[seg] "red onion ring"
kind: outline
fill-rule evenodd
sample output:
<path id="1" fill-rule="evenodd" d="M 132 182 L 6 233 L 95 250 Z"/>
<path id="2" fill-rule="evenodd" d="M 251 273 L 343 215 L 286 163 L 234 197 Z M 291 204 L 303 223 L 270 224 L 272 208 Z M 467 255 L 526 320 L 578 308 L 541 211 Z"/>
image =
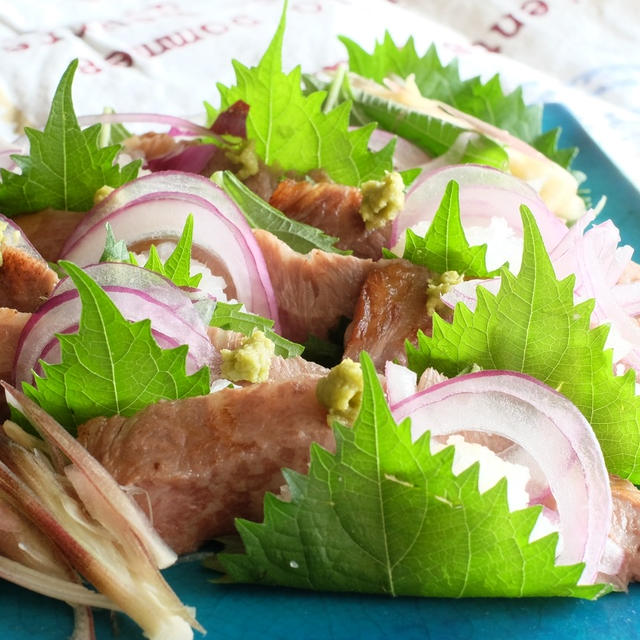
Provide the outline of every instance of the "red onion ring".
<path id="1" fill-rule="evenodd" d="M 164 155 L 146 160 L 144 167 L 150 171 L 154 172 L 170 170 L 180 171 L 188 173 L 198 174 L 203 171 L 219 148 L 212 144 L 197 144 L 187 146 L 177 151 L 170 152 Z"/>
<path id="2" fill-rule="evenodd" d="M 246 219 L 242 213 L 228 197 L 220 187 L 207 178 L 197 175 L 172 170 L 155 172 L 141 177 L 126 184 L 110 193 L 108 197 L 101 201 L 85 216 L 65 243 L 62 250 L 61 255 L 65 255 L 86 232 L 90 228 L 98 221 L 113 212 L 140 197 L 160 192 L 182 193 L 194 195 L 208 200 L 236 225 L 246 229 Z"/>
<path id="3" fill-rule="evenodd" d="M 235 287 L 238 299 L 243 302 L 249 311 L 272 318 L 278 327 L 277 304 L 263 256 L 247 222 L 234 203 L 214 183 L 208 183 L 214 187 L 220 207 L 209 199 L 188 193 L 173 191 L 146 194 L 127 202 L 122 206 L 117 198 L 110 199 L 118 192 L 111 193 L 109 204 L 97 207 L 89 213 L 80 233 L 74 233 L 63 249 L 62 258 L 84 265 L 97 261 L 103 249 L 106 235 L 105 223 L 109 222 L 116 236 L 129 244 L 171 237 L 178 238 L 189 214 L 194 214 L 194 248 L 219 259 L 226 267 Z M 141 182 L 154 176 L 146 176 Z"/>
<path id="4" fill-rule="evenodd" d="M 371 151 L 378 151 L 384 147 L 392 140 L 396 138 L 396 145 L 394 150 L 393 161 L 394 168 L 399 171 L 415 168 L 420 168 L 428 164 L 433 159 L 421 149 L 415 145 L 401 137 L 376 127 L 373 131 L 369 139 L 368 146 Z"/>
<path id="5" fill-rule="evenodd" d="M 434 435 L 446 435 L 461 431 L 479 431 L 506 437 L 524 449 L 536 462 L 545 475 L 557 504 L 560 519 L 559 528 L 564 546 L 557 556 L 558 564 L 586 563 L 580 582 L 589 585 L 595 581 L 610 527 L 612 504 L 608 475 L 598 442 L 589 424 L 579 411 L 567 398 L 535 379 L 519 373 L 503 371 L 484 371 L 453 378 L 412 396 L 391 407 L 395 419 L 399 421 L 407 417 L 412 418 L 412 435 L 415 440 L 428 430 Z"/>
<path id="6" fill-rule="evenodd" d="M 152 332 L 162 348 L 168 348 L 182 344 L 188 344 L 187 373 L 192 373 L 204 366 L 214 365 L 215 351 L 207 335 L 206 328 L 188 295 L 162 276 L 133 265 L 121 263 L 106 263 L 87 267 L 85 272 L 99 283 L 118 307 L 125 318 L 133 322 L 150 318 L 152 325 Z M 58 285 L 51 296 L 25 324 L 19 340 L 14 363 L 14 383 L 33 381 L 32 369 L 39 373 L 39 360 L 43 359 L 51 363 L 59 361 L 59 350 L 54 337 L 56 333 L 67 333 L 75 330 L 79 323 L 81 308 L 79 295 L 70 278 L 65 278 Z"/>
<path id="7" fill-rule="evenodd" d="M 88 127 L 95 124 L 153 123 L 165 124 L 173 128 L 172 135 L 180 135 L 206 137 L 210 137 L 214 135 L 212 131 L 183 118 L 163 114 L 145 113 L 106 113 L 100 114 L 79 116 L 78 121 L 81 127 Z"/>
<path id="8" fill-rule="evenodd" d="M 0 150 L 0 168 L 2 168 L 12 172 L 16 170 L 17 166 L 11 156 L 14 155 L 24 155 L 26 152 L 24 147 L 16 143 L 14 145 L 6 147 Z"/>
<path id="9" fill-rule="evenodd" d="M 420 176 L 407 192 L 405 210 L 397 217 L 390 244 L 394 247 L 405 230 L 420 222 L 431 220 L 441 202 L 447 185 L 451 180 L 455 180 L 459 185 L 461 215 L 464 226 L 487 226 L 492 217 L 504 217 L 511 228 L 521 235 L 522 227 L 519 211 L 520 204 L 526 204 L 535 216 L 546 244 L 552 249 L 566 233 L 566 225 L 553 214 L 530 186 L 516 177 L 493 168 L 480 165 L 467 164 L 444 167 Z"/>

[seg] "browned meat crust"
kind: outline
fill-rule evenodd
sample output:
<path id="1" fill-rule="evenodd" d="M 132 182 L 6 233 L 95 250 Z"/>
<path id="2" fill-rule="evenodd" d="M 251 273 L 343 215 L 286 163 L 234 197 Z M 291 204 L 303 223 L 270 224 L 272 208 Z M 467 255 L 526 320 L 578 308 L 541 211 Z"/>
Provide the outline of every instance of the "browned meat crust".
<path id="1" fill-rule="evenodd" d="M 405 339 L 417 344 L 416 336 L 419 329 L 430 335 L 432 324 L 432 320 L 426 311 L 427 293 L 427 279 L 431 276 L 430 272 L 426 269 L 401 260 L 380 262 L 378 268 L 369 273 L 363 286 L 355 308 L 353 319 L 345 334 L 345 357 L 357 360 L 361 351 L 366 350 L 372 358 L 377 369 L 381 370 L 387 360 L 396 360 L 402 364 L 406 364 Z"/>
<path id="2" fill-rule="evenodd" d="M 344 317 L 351 318 L 361 288 L 368 274 L 377 267 L 373 261 L 315 250 L 306 255 L 299 254 L 268 232 L 254 229 L 254 234 L 263 253 L 275 293 L 282 327 L 282 335 L 292 340 L 302 342 L 311 334 L 325 339 L 329 331 Z"/>
<path id="3" fill-rule="evenodd" d="M 32 314 L 27 313 L 23 313 L 11 308 L 0 308 L 0 379 L 11 382 L 13 374 L 13 364 L 18 343 L 22 329 Z"/>
<path id="4" fill-rule="evenodd" d="M 121 485 L 135 486 L 145 492 L 137 497 L 142 507 L 150 513 L 155 527 L 168 544 L 179 553 L 194 550 L 207 539 L 234 531 L 234 516 L 261 520 L 263 497 L 266 491 L 276 492 L 284 482 L 280 469 L 286 467 L 302 472 L 306 471 L 311 441 L 326 447 L 334 447 L 333 435 L 326 423 L 326 411 L 315 398 L 316 376 L 303 379 L 253 385 L 239 389 L 228 389 L 206 396 L 155 404 L 131 417 L 95 418 L 79 428 L 79 440 L 106 468 Z"/>
<path id="5" fill-rule="evenodd" d="M 612 523 L 609 538 L 621 548 L 623 553 L 622 564 L 613 579 L 614 584 L 625 590 L 630 581 L 638 581 L 640 577 L 640 491 L 630 482 L 613 475 L 610 476 L 613 504 Z"/>
<path id="6" fill-rule="evenodd" d="M 14 220 L 21 228 L 35 248 L 46 261 L 57 261 L 64 244 L 83 218 L 83 213 L 46 209 L 39 212 L 18 216 Z"/>
<path id="7" fill-rule="evenodd" d="M 31 253 L 17 247 L 5 246 L 2 250 L 2 262 L 0 266 L 0 307 L 9 307 L 25 312 L 33 312 L 47 299 L 58 281 L 58 276 L 48 265 L 45 261 Z"/>
<path id="8" fill-rule="evenodd" d="M 296 181 L 287 179 L 280 182 L 269 200 L 270 204 L 293 219 L 319 228 L 327 233 L 340 239 L 337 245 L 341 249 L 352 250 L 356 257 L 378 259 L 382 254 L 382 248 L 389 240 L 391 229 L 391 223 L 379 230 L 367 231 L 359 211 L 362 201 L 362 194 L 359 188 L 327 182 Z"/>

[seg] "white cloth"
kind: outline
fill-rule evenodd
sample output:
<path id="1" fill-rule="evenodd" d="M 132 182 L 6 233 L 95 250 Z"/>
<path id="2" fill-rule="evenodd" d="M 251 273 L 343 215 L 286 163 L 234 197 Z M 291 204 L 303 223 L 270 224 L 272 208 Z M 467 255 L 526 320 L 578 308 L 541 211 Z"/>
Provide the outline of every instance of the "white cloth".
<path id="1" fill-rule="evenodd" d="M 335 36 L 345 34 L 369 50 L 388 28 L 397 43 L 414 34 L 419 53 L 434 41 L 444 62 L 457 56 L 463 76 L 480 74 L 486 79 L 498 71 L 507 90 L 523 85 L 527 102 L 555 101 L 564 103 L 578 117 L 596 141 L 634 182 L 640 185 L 640 69 L 640 3 L 636 0 L 487 0 L 483 3 L 461 0 L 290 0 L 284 50 L 285 68 L 300 64 L 305 71 L 313 71 L 346 58 L 346 52 Z M 247 65 L 256 64 L 273 34 L 282 8 L 281 0 L 192 0 L 188 3 L 135 0 L 25 0 L 0 0 L 0 48 L 3 60 L 0 81 L 0 136 L 10 141 L 24 125 L 43 126 L 53 93 L 62 72 L 74 56 L 81 60 L 74 84 L 74 102 L 77 114 L 100 113 L 106 105 L 120 112 L 143 111 L 189 116 L 202 113 L 204 100 L 218 105 L 216 82 L 232 83 L 234 76 L 230 60 L 235 57 Z"/>

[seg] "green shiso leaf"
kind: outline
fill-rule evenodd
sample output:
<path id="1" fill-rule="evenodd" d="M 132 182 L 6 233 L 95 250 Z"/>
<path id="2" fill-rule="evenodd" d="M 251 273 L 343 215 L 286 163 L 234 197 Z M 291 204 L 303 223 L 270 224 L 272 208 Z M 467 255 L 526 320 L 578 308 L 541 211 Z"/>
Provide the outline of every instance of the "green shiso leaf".
<path id="1" fill-rule="evenodd" d="M 236 75 L 236 85 L 230 88 L 218 83 L 221 100 L 221 111 L 240 100 L 250 105 L 247 121 L 247 138 L 255 141 L 257 155 L 268 165 L 276 165 L 284 172 L 291 170 L 302 173 L 321 168 L 336 182 L 349 185 L 359 185 L 364 181 L 383 178 L 385 171 L 392 171 L 393 141 L 377 152 L 370 152 L 367 145 L 375 124 L 349 131 L 350 104 L 344 103 L 325 114 L 321 109 L 327 93 L 319 91 L 305 96 L 301 88 L 301 69 L 297 67 L 287 74 L 282 71 L 282 48 L 285 26 L 286 3 L 274 38 L 257 67 L 249 68 L 234 60 L 233 64 Z"/>
<path id="2" fill-rule="evenodd" d="M 171 280 L 176 286 L 197 288 L 203 275 L 201 274 L 190 275 L 193 234 L 193 216 L 191 213 L 187 218 L 180 238 L 173 251 L 163 264 L 155 245 L 151 245 L 148 258 L 143 268 L 156 272 Z M 118 241 L 115 237 L 111 227 L 108 222 L 106 225 L 107 231 L 105 247 L 99 262 L 123 262 L 138 265 L 137 260 L 133 254 L 127 250 L 126 244 L 122 240 Z"/>
<path id="3" fill-rule="evenodd" d="M 523 99 L 521 87 L 506 95 L 503 90 L 498 75 L 493 76 L 484 84 L 478 76 L 464 81 L 460 77 L 456 60 L 446 65 L 442 64 L 433 44 L 422 57 L 417 54 L 413 38 L 409 38 L 403 46 L 397 45 L 387 31 L 382 42 L 377 42 L 372 53 L 367 52 L 355 42 L 345 37 L 340 38 L 347 49 L 351 71 L 380 83 L 391 73 L 403 78 L 413 74 L 417 86 L 423 96 L 444 102 L 466 113 L 506 130 L 533 146 L 563 167 L 568 169 L 577 152 L 575 148 L 558 150 L 557 146 L 558 128 L 542 134 L 542 108 L 538 105 L 526 105 Z"/>
<path id="4" fill-rule="evenodd" d="M 151 320 L 145 320 L 133 323 L 127 321 L 105 292 L 74 263 L 60 261 L 77 288 L 83 305 L 78 332 L 74 334 L 57 334 L 61 350 L 61 363 L 53 365 L 42 363 L 44 376 L 35 376 L 35 385 L 23 384 L 24 392 L 73 433 L 78 425 L 93 417 L 119 414 L 129 416 L 146 407 L 163 399 L 171 400 L 210 393 L 210 374 L 207 366 L 188 376 L 185 369 L 188 346 L 184 345 L 168 350 L 159 348 L 151 332 Z"/>
<path id="5" fill-rule="evenodd" d="M 469 140 L 457 150 L 456 155 L 451 157 L 450 163 L 470 163 L 483 164 L 503 170 L 508 166 L 508 155 L 502 146 L 482 134 L 470 133 L 466 129 L 436 117 L 412 110 L 407 107 L 361 90 L 350 88 L 350 94 L 354 101 L 357 112 L 365 121 L 372 120 L 378 123 L 381 127 L 406 139 L 433 156 L 440 156 L 448 152 L 452 153 L 452 149 L 462 134 L 469 135 Z"/>
<path id="6" fill-rule="evenodd" d="M 607 590 L 603 585 L 577 586 L 583 565 L 555 566 L 556 533 L 529 544 L 529 537 L 541 507 L 509 512 L 504 479 L 481 495 L 478 490 L 478 463 L 457 476 L 452 473 L 453 447 L 449 447 L 434 455 L 430 454 L 429 433 L 412 443 L 409 420 L 395 425 L 370 358 L 364 353 L 361 360 L 364 377 L 362 408 L 352 429 L 335 424 L 336 454 L 313 445 L 308 475 L 285 471 L 292 501 L 284 502 L 269 493 L 265 499 L 263 524 L 239 520 L 235 522 L 245 547 L 245 554 L 222 554 L 217 557 L 232 580 L 319 590 L 365 592 L 398 595 L 451 597 L 511 597 L 556 595 L 594 598 Z"/>
<path id="7" fill-rule="evenodd" d="M 455 181 L 449 181 L 445 193 L 425 236 L 421 238 L 409 228 L 406 233 L 406 240 L 403 258 L 441 274 L 452 270 L 471 278 L 486 278 L 498 275 L 499 270 L 488 272 L 486 265 L 486 257 L 487 245 L 470 246 L 465 236 L 460 217 L 459 188 Z"/>
<path id="8" fill-rule="evenodd" d="M 297 221 L 289 218 L 266 202 L 247 187 L 230 171 L 215 173 L 212 178 L 236 203 L 252 228 L 263 229 L 270 232 L 288 245 L 293 250 L 303 254 L 315 249 L 331 253 L 349 254 L 351 252 L 340 250 L 334 246 L 339 239 L 326 234 L 318 228 Z"/>
<path id="9" fill-rule="evenodd" d="M 64 73 L 55 93 L 47 123 L 43 132 L 25 127 L 25 132 L 30 143 L 30 156 L 12 156 L 15 162 L 21 170 L 21 174 L 15 174 L 4 169 L 0 170 L 0 210 L 8 216 L 43 210 L 48 207 L 63 210 L 83 212 L 92 208 L 94 193 L 103 186 L 118 187 L 136 177 L 140 166 L 139 159 L 121 168 L 113 163 L 120 147 L 116 145 L 101 147 L 99 141 L 101 125 L 97 124 L 86 129 L 81 129 L 75 114 L 72 101 L 72 82 L 78 63 L 77 59 L 72 61 Z"/>
<path id="10" fill-rule="evenodd" d="M 407 343 L 408 365 L 420 375 L 426 367 L 433 367 L 451 377 L 475 363 L 485 369 L 501 369 L 521 372 L 535 377 L 561 392 L 577 406 L 592 426 L 601 446 L 609 472 L 640 483 L 640 397 L 635 394 L 635 376 L 631 370 L 623 376 L 614 376 L 611 350 L 604 350 L 609 326 L 603 325 L 591 330 L 590 319 L 594 304 L 593 299 L 574 305 L 574 275 L 558 281 L 531 212 L 524 205 L 521 209 L 524 227 L 524 247 L 522 264 L 518 277 L 503 268 L 501 272 L 501 288 L 495 296 L 480 286 L 477 291 L 477 305 L 474 313 L 462 304 L 457 304 L 452 324 L 434 316 L 432 337 L 419 333 L 417 348 Z"/>

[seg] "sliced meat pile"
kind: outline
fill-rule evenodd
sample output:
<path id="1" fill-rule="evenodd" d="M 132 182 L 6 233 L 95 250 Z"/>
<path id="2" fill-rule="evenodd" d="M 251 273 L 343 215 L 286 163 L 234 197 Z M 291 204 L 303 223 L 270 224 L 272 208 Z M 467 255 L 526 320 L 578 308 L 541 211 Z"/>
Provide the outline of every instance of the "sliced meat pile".
<path id="1" fill-rule="evenodd" d="M 302 342 L 311 334 L 325 339 L 329 331 L 344 317 L 351 318 L 361 288 L 368 274 L 377 268 L 373 261 L 346 255 L 335 254 L 314 250 L 306 255 L 299 254 L 268 232 L 255 229 L 254 234 L 263 253 L 275 293 L 282 327 L 282 334 L 292 340 Z"/>
<path id="2" fill-rule="evenodd" d="M 268 379 L 269 382 L 278 382 L 289 379 L 294 379 L 309 376 L 323 376 L 328 373 L 328 369 L 314 362 L 309 361 L 299 356 L 285 358 L 281 356 L 274 355 L 271 360 Z M 209 327 L 207 331 L 208 336 L 216 350 L 228 349 L 232 350 L 240 347 L 242 342 L 245 337 L 243 334 L 214 327 Z"/>
<path id="3" fill-rule="evenodd" d="M 6 308 L 0 307 L 0 379 L 11 382 L 13 375 L 13 365 L 17 347 L 22 330 L 27 321 L 31 317 L 31 313 L 23 313 L 11 308 Z"/>
<path id="4" fill-rule="evenodd" d="M 329 235 L 339 238 L 338 247 L 345 250 L 352 250 L 356 257 L 378 259 L 382 254 L 382 247 L 387 245 L 391 231 L 391 223 L 378 230 L 367 231 L 359 211 L 362 201 L 362 194 L 359 188 L 327 182 L 296 181 L 287 179 L 280 182 L 268 202 L 294 220 L 320 228 Z"/>
<path id="5" fill-rule="evenodd" d="M 83 218 L 83 213 L 47 209 L 40 212 L 22 215 L 15 218 L 15 222 L 19 225 L 29 240 L 44 259 L 52 262 L 57 260 L 64 244 Z"/>
<path id="6" fill-rule="evenodd" d="M 25 312 L 34 312 L 47 299 L 58 281 L 58 276 L 48 265 L 45 261 L 34 253 L 19 247 L 7 246 L 1 246 L 0 277 L 0 307 L 8 307 Z"/>
<path id="7" fill-rule="evenodd" d="M 281 468 L 286 467 L 305 473 L 309 459 L 309 446 L 314 441 L 325 447 L 334 447 L 333 435 L 326 422 L 326 409 L 318 403 L 315 393 L 317 375 L 276 383 L 255 384 L 239 389 L 226 389 L 210 395 L 154 404 L 132 417 L 95 418 L 79 428 L 78 440 L 99 460 L 121 485 L 135 486 L 145 493 L 137 497 L 141 507 L 148 511 L 158 532 L 175 551 L 182 553 L 196 549 L 207 539 L 234 531 L 234 518 L 239 516 L 261 521 L 264 492 L 277 492 L 284 483 Z"/>
<path id="8" fill-rule="evenodd" d="M 417 345 L 417 333 L 420 329 L 427 334 L 431 333 L 432 319 L 427 313 L 427 280 L 433 275 L 426 269 L 403 260 L 391 260 L 378 263 L 378 268 L 369 273 L 362 287 L 355 309 L 352 321 L 345 333 L 345 356 L 357 361 L 362 350 L 368 351 L 377 369 L 382 370 L 387 360 L 396 360 L 402 364 L 406 364 L 405 339 Z"/>
<path id="9" fill-rule="evenodd" d="M 610 475 L 613 503 L 612 523 L 609 538 L 621 548 L 623 557 L 621 565 L 615 576 L 607 576 L 620 588 L 626 588 L 629 582 L 640 580 L 640 491 L 629 481 Z"/>

